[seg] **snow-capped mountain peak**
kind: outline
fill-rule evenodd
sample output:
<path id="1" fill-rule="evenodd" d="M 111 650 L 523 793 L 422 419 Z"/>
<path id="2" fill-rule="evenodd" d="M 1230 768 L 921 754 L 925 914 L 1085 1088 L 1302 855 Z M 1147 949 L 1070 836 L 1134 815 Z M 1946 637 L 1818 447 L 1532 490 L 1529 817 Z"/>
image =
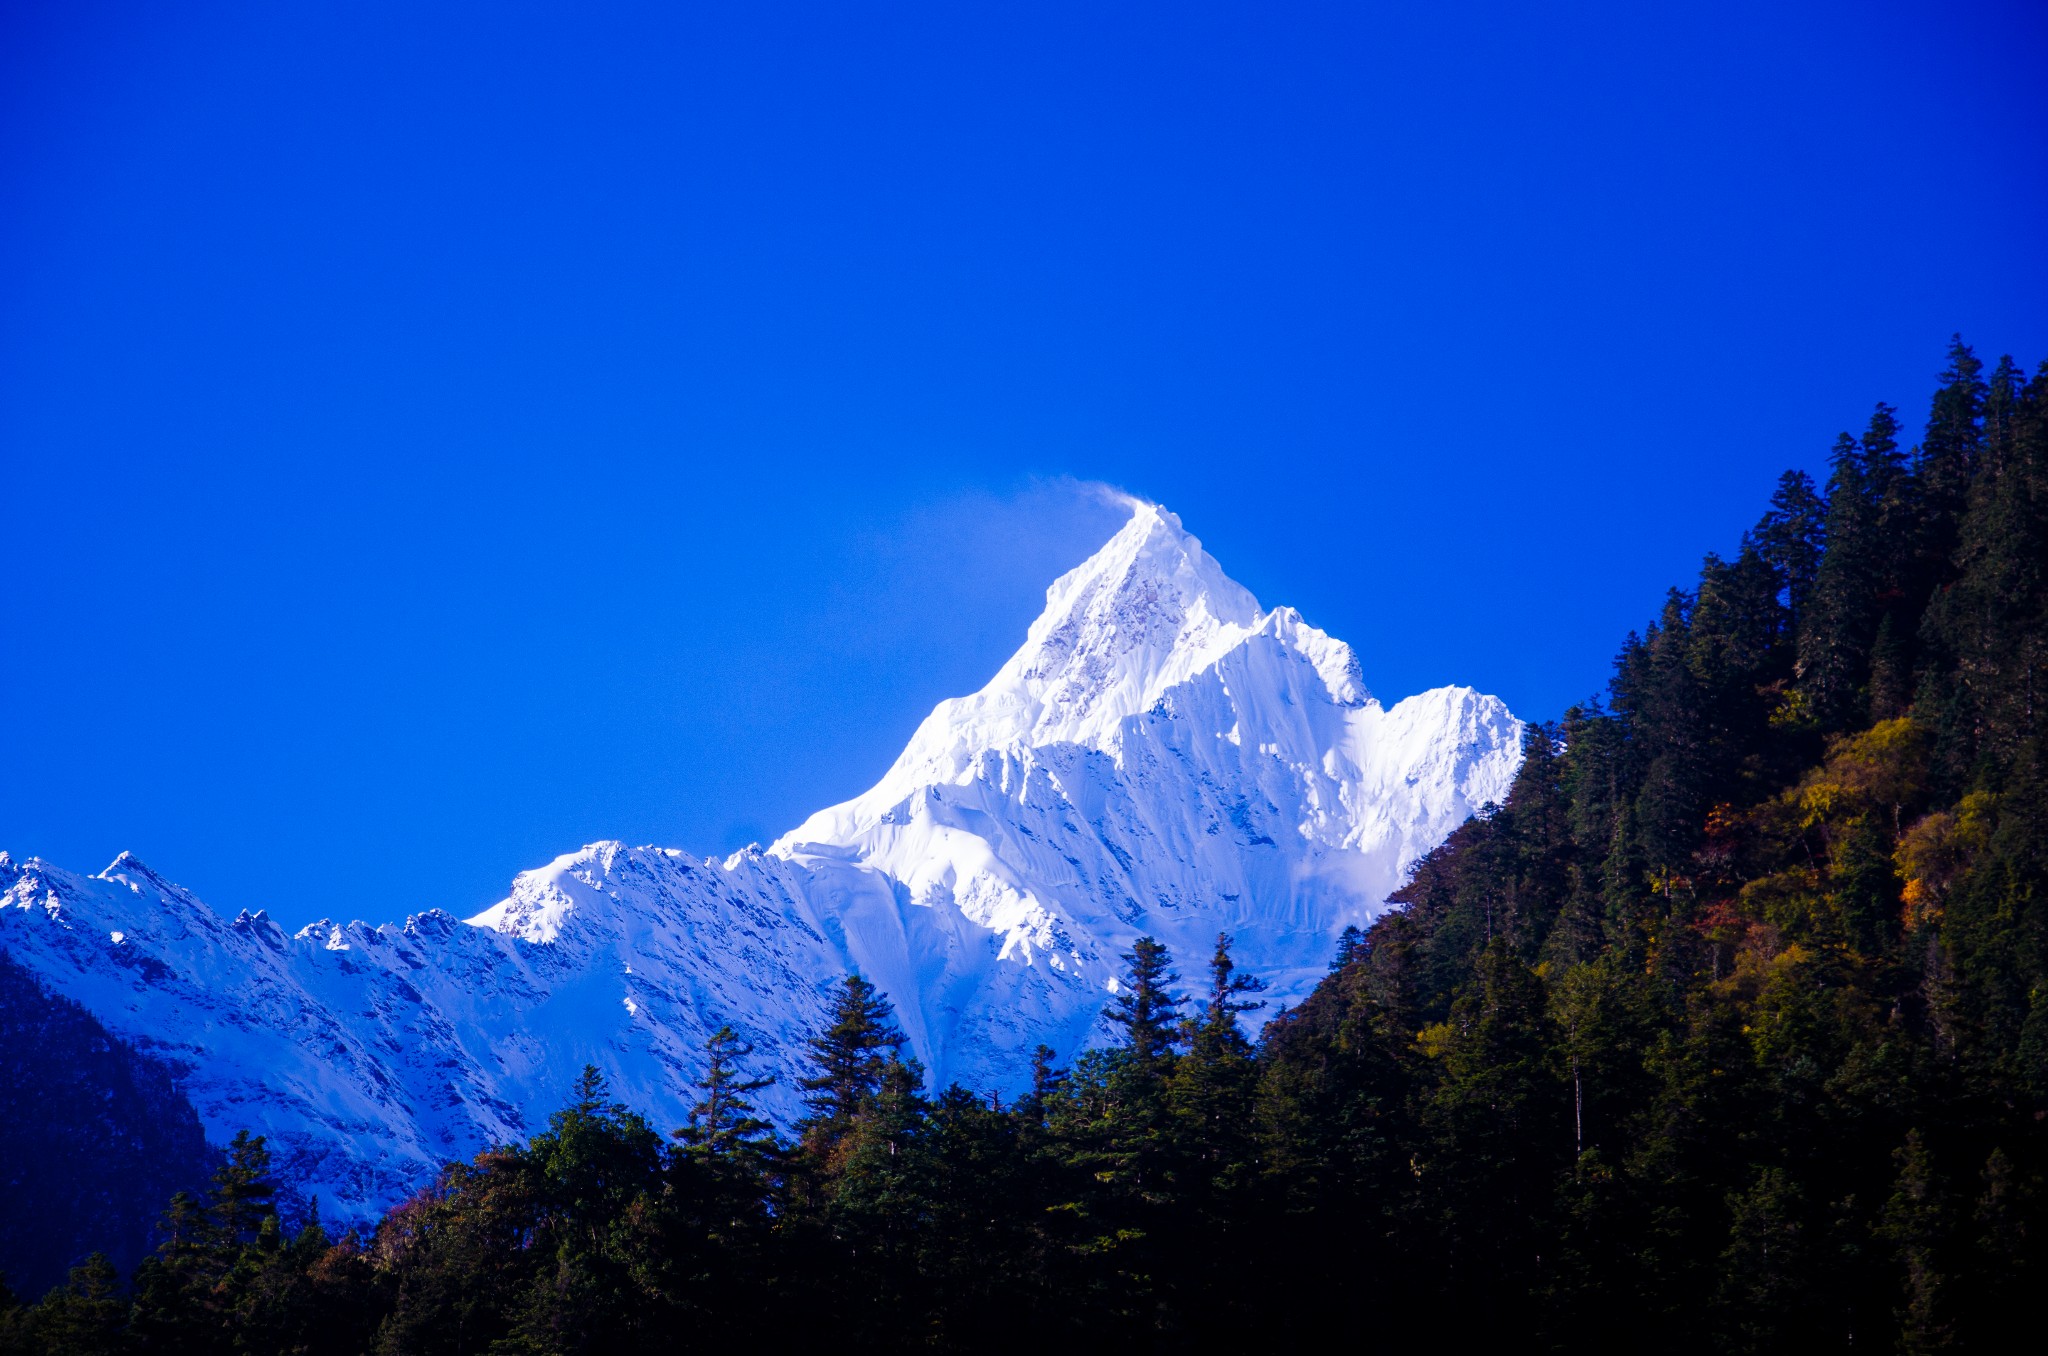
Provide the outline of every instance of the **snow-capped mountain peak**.
<path id="1" fill-rule="evenodd" d="M 850 824 L 884 812 L 917 787 L 962 779 L 982 755 L 1069 744 L 1118 753 L 1124 722 L 1152 708 L 1169 691 L 1217 665 L 1225 656 L 1261 635 L 1306 660 L 1321 681 L 1329 702 L 1359 708 L 1371 700 L 1350 647 L 1306 623 L 1292 607 L 1264 611 L 1252 593 L 1228 576 L 1175 514 L 1156 504 L 1133 499 L 1129 520 L 1100 550 L 1049 586 L 1044 610 L 1030 625 L 1024 643 L 979 692 L 939 703 L 877 786 L 851 803 L 823 811 L 779 840 L 774 850 L 847 841 Z"/>
<path id="2" fill-rule="evenodd" d="M 709 1033 L 728 1023 L 756 1047 L 756 1070 L 779 1078 L 762 1101 L 785 1124 L 797 1114 L 806 1037 L 823 1022 L 835 984 L 855 969 L 880 987 L 933 1080 L 1001 1091 L 1020 1085 L 1039 1042 L 1068 1058 L 1106 1036 L 1099 1013 L 1131 942 L 1148 933 L 1193 961 L 1229 931 L 1240 966 L 1266 980 L 1275 1003 L 1297 1002 L 1324 972 L 1339 929 L 1373 917 L 1413 863 L 1481 805 L 1505 798 L 1524 729 L 1500 701 L 1465 688 L 1436 689 L 1385 708 L 1367 692 L 1354 651 L 1284 606 L 1266 611 L 1165 508 L 1133 500 L 1130 519 L 1098 552 L 1053 583 L 1021 646 L 979 692 L 939 703 L 873 789 L 813 816 L 772 845 L 711 862 L 673 850 L 600 841 L 517 876 L 506 898 L 465 921 L 435 910 L 382 926 L 321 920 L 290 936 L 259 913 L 227 921 L 127 853 L 92 878 L 0 855 L 0 944 L 113 1030 L 176 1067 L 211 1134 L 223 1141 L 244 1127 L 270 1136 L 284 1168 L 344 1218 L 382 1210 L 446 1160 L 539 1128 L 585 1062 L 600 1067 L 619 1096 L 663 1126 L 682 1123 Z"/>
<path id="3" fill-rule="evenodd" d="M 1049 587 L 1046 608 L 1029 628 L 1025 642 L 977 697 L 962 699 L 955 707 L 973 704 L 1000 717 L 1015 714 L 1005 741 L 991 739 L 984 748 L 1010 741 L 1030 746 L 1058 743 L 1098 744 L 1124 718 L 1150 707 L 1164 689 L 1212 663 L 1260 625 L 1261 608 L 1250 592 L 1231 579 L 1171 512 L 1150 503 L 1135 503 L 1130 520 L 1101 550 Z"/>
<path id="4" fill-rule="evenodd" d="M 1017 1012 L 1043 1005 L 1037 1026 L 1064 1026 L 1067 1045 L 1083 1039 L 1125 949 L 1147 931 L 1184 953 L 1229 930 L 1284 1002 L 1306 992 L 1341 926 L 1368 921 L 1417 858 L 1483 803 L 1503 798 L 1519 756 L 1522 727 L 1498 700 L 1459 688 L 1421 695 L 1386 711 L 1367 692 L 1353 651 L 1285 607 L 1266 612 L 1163 507 L 1134 502 L 1131 519 L 1101 550 L 1054 583 L 1022 646 L 979 693 L 939 703 L 885 777 L 860 797 L 816 813 L 770 848 L 849 900 L 879 876 L 900 899 L 873 915 L 886 929 L 845 933 L 849 955 L 887 990 L 947 995 L 919 1055 L 944 1077 L 1021 1065 Z M 900 943 L 904 918 L 938 931 L 913 951 Z"/>
<path id="5" fill-rule="evenodd" d="M 146 888 L 157 889 L 176 889 L 132 852 L 123 849 L 99 875 L 99 879 L 126 884 L 132 890 L 139 892 Z"/>

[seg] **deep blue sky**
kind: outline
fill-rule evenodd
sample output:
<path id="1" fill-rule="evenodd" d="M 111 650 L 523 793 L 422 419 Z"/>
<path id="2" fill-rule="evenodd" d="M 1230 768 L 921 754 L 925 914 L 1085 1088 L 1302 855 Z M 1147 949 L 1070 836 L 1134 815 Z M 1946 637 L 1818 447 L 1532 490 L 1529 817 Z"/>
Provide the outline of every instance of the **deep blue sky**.
<path id="1" fill-rule="evenodd" d="M 1049 581 L 1116 526 L 1078 481 L 1110 482 L 1172 506 L 1238 579 L 1357 645 L 1370 685 L 1389 699 L 1449 681 L 1490 689 L 1537 718 L 1601 687 L 1618 639 L 1758 513 L 1780 468 L 1821 466 L 1832 435 L 1887 398 L 1918 418 L 1951 330 L 2030 362 L 2048 354 L 2048 25 L 2038 4 L 1128 5 L 108 4 L 55 0 L 0 7 L 0 735 L 0 846 L 92 871 L 128 847 L 225 909 L 266 906 L 289 922 L 488 904 L 517 871 L 599 836 L 726 851 L 865 787 L 936 699 L 976 688 L 1019 640 Z"/>

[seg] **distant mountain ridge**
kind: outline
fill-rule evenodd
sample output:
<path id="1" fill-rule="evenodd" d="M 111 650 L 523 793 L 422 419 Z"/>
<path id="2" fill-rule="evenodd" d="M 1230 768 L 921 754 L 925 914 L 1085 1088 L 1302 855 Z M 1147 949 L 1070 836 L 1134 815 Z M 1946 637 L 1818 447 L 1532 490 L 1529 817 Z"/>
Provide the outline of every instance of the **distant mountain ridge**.
<path id="1" fill-rule="evenodd" d="M 604 1070 L 618 1096 L 665 1128 L 684 1119 L 707 1034 L 726 1021 L 757 1045 L 756 1066 L 780 1079 L 763 1101 L 784 1122 L 796 1116 L 803 1046 L 839 977 L 856 968 L 883 989 L 934 1081 L 1013 1091 L 1040 1041 L 1068 1058 L 1097 1039 L 1120 953 L 1145 933 L 1192 958 L 1229 930 L 1241 964 L 1266 980 L 1276 1005 L 1300 1000 L 1325 970 L 1339 929 L 1375 917 L 1411 865 L 1483 805 L 1503 799 L 1519 762 L 1524 727 L 1496 697 L 1445 687 L 1384 707 L 1366 690 L 1354 652 L 1286 608 L 1264 611 L 1162 507 L 1134 502 L 1130 520 L 1098 553 L 1053 584 L 1023 646 L 978 694 L 942 702 L 871 791 L 818 813 L 771 845 L 713 861 L 666 849 L 599 842 L 518 877 L 507 899 L 466 921 L 434 909 L 385 926 L 321 921 L 289 935 L 260 912 L 227 920 L 126 853 L 94 877 L 0 854 L 0 944 L 44 984 L 174 1070 L 216 1140 L 245 1127 L 270 1136 L 287 1174 L 318 1192 L 329 1217 L 373 1214 L 422 1183 L 438 1163 L 535 1130 L 585 1062 Z"/>

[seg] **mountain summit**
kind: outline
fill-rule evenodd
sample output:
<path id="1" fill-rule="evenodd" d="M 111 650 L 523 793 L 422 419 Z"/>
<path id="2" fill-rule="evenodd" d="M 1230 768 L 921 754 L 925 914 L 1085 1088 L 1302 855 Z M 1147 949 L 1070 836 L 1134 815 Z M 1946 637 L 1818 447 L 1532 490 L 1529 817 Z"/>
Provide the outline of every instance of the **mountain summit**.
<path id="1" fill-rule="evenodd" d="M 1171 511 L 1139 501 L 1129 520 L 1096 554 L 1049 586 L 1045 609 L 1030 627 L 1024 644 L 977 694 L 942 702 L 922 724 L 874 795 L 885 788 L 956 777 L 981 753 L 1072 743 L 1114 752 L 1125 719 L 1150 709 L 1160 698 L 1266 628 L 1287 634 L 1323 673 L 1333 699 L 1354 706 L 1368 699 L 1349 648 L 1302 624 L 1291 609 L 1265 614 L 1251 593 L 1227 576 Z"/>
<path id="2" fill-rule="evenodd" d="M 1263 616 L 1253 595 L 1230 579 L 1170 512 L 1150 504 L 1137 504 L 1128 522 L 1102 549 L 1048 588 L 1045 609 L 1030 627 L 1024 644 L 979 693 L 941 703 L 913 738 L 897 767 L 922 771 L 964 766 L 965 759 L 988 749 L 1032 747 L 1067 743 L 1109 748 L 1124 719 L 1148 709 L 1162 693 L 1207 667 L 1256 629 Z"/>
<path id="3" fill-rule="evenodd" d="M 1122 951 L 1149 933 L 1185 958 L 1204 956 L 1221 930 L 1278 1003 L 1297 1002 L 1325 970 L 1339 930 L 1374 917 L 1415 861 L 1482 805 L 1503 799 L 1519 761 L 1523 728 L 1499 700 L 1462 688 L 1436 689 L 1385 708 L 1366 690 L 1354 652 L 1284 607 L 1265 611 L 1163 507 L 1134 501 L 1131 518 L 1095 555 L 1054 582 L 1021 647 L 980 692 L 940 703 L 873 789 L 814 815 L 773 844 L 712 862 L 669 850 L 600 842 L 517 877 L 506 900 L 465 921 L 434 910 L 393 925 L 319 923 L 288 937 L 261 913 L 227 921 L 127 856 L 96 877 L 0 858 L 0 945 L 110 1028 L 178 1069 L 212 1136 L 262 1131 L 333 1211 L 373 1213 L 422 1181 L 438 1162 L 537 1129 L 584 1063 L 597 1064 L 622 1098 L 661 1124 L 682 1122 L 708 1032 L 730 1022 L 780 1081 L 764 1101 L 784 1120 L 795 1115 L 803 1046 L 839 977 L 856 968 L 884 990 L 934 1080 L 1009 1092 L 1026 1079 L 1030 1049 L 1043 1041 L 1067 1059 L 1098 1039 Z"/>

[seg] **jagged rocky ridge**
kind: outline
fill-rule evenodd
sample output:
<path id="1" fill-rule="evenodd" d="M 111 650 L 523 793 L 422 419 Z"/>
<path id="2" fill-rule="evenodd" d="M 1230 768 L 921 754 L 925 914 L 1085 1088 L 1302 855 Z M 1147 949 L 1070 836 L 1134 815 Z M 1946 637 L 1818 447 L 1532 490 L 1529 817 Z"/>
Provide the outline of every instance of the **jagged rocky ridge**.
<path id="1" fill-rule="evenodd" d="M 535 1130 L 585 1062 L 599 1066 L 619 1096 L 665 1127 L 685 1118 L 706 1034 L 725 1021 L 757 1044 L 756 1064 L 781 1080 L 763 1101 L 784 1122 L 797 1114 L 802 1049 L 840 975 L 857 968 L 883 988 L 934 1081 L 1014 1091 L 1039 1041 L 1069 1057 L 1097 1039 L 1121 951 L 1146 932 L 1193 960 L 1225 929 L 1279 1004 L 1298 1000 L 1325 969 L 1338 930 L 1376 915 L 1410 866 L 1481 805 L 1505 798 L 1524 729 L 1499 700 L 1464 688 L 1440 688 L 1383 708 L 1365 689 L 1353 651 L 1286 608 L 1264 611 L 1163 508 L 1135 503 L 1130 521 L 1093 557 L 1055 583 L 1023 646 L 980 693 L 941 703 L 872 791 L 811 818 L 772 845 L 713 862 L 668 849 L 599 842 L 518 877 L 507 899 L 467 921 L 435 910 L 393 924 L 319 922 L 290 935 L 260 912 L 227 920 L 126 853 L 94 877 L 0 854 L 0 944 L 45 984 L 175 1071 L 214 1138 L 247 1128 L 269 1135 L 289 1177 L 311 1185 L 329 1218 L 371 1215 L 422 1183 L 438 1163 Z"/>

